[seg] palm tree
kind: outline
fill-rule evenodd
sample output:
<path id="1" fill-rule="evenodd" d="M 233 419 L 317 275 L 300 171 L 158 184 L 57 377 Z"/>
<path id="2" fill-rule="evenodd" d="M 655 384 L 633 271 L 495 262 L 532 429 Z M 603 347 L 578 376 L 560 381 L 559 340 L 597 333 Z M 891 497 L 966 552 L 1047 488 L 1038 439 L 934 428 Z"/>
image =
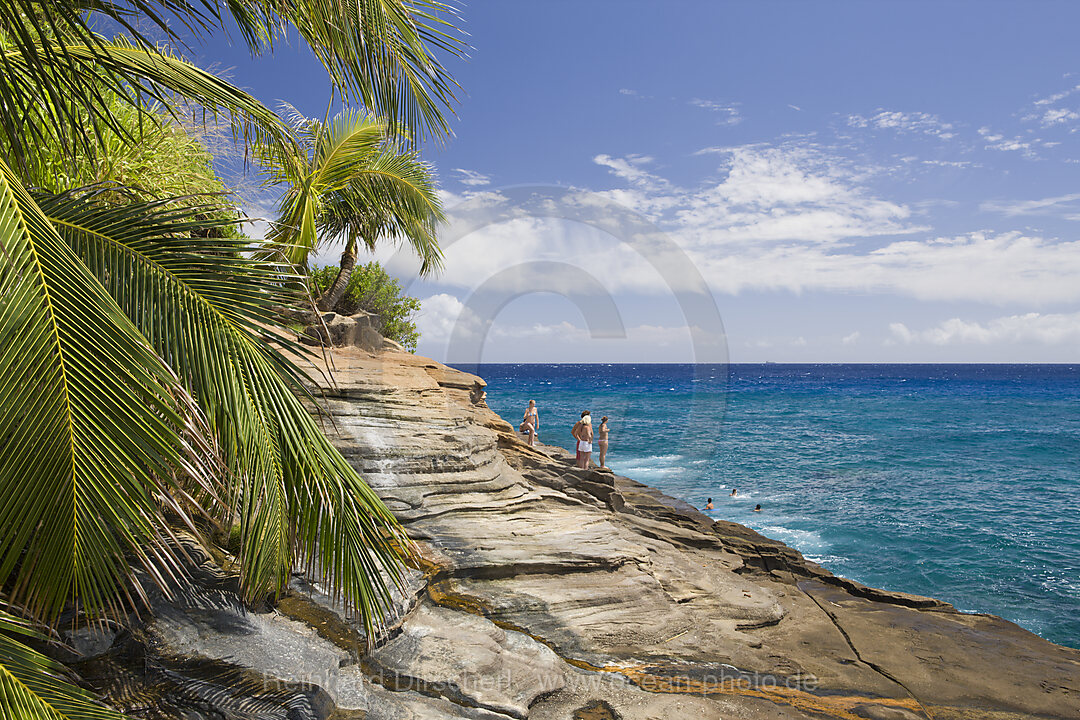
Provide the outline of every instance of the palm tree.
<path id="1" fill-rule="evenodd" d="M 177 95 L 211 112 L 226 114 L 236 131 L 249 141 L 281 139 L 283 127 L 274 115 L 247 94 L 174 55 L 151 39 L 150 34 L 161 36 L 170 46 L 185 47 L 192 41 L 183 31 L 200 41 L 234 23 L 253 54 L 269 51 L 293 29 L 307 42 L 328 73 L 336 93 L 347 102 L 356 102 L 405 127 L 411 141 L 426 135 L 439 139 L 450 131 L 445 111 L 453 104 L 456 84 L 431 50 L 460 56 L 465 48 L 451 22 L 456 17 L 452 7 L 438 0 L 234 0 L 224 3 L 206 0 L 8 0 L 0 5 L 0 132 L 12 147 L 18 165 L 44 137 L 58 136 L 72 144 L 94 145 L 95 122 L 123 131 L 113 123 L 100 95 L 100 81 L 141 108 L 149 98 L 165 103 Z M 91 29 L 100 20 L 120 28 L 125 34 L 109 40 Z M 94 122 L 86 124 L 85 112 Z"/>
<path id="2" fill-rule="evenodd" d="M 297 562 L 317 567 L 370 626 L 388 596 L 379 571 L 397 575 L 397 547 L 405 542 L 391 514 L 327 440 L 304 404 L 305 390 L 275 309 L 302 298 L 304 282 L 286 267 L 252 259 L 251 243 L 201 233 L 221 208 L 172 207 L 167 200 L 108 206 L 89 193 L 31 197 L 4 174 L 0 179 L 0 233 L 7 253 L 0 279 L 0 395 L 3 399 L 0 428 L 0 571 L 7 606 L 46 623 L 76 597 L 86 613 L 119 615 L 121 607 L 138 601 L 143 591 L 134 571 L 137 566 L 166 587 L 184 576 L 166 517 L 180 517 L 189 532 L 200 534 L 200 520 L 240 531 L 237 567 L 247 601 L 281 592 Z"/>
<path id="3" fill-rule="evenodd" d="M 138 28 L 149 24 L 170 43 L 183 44 L 174 27 L 186 27 L 199 39 L 226 24 L 225 7 L 253 52 L 263 52 L 291 26 L 311 45 L 343 98 L 362 102 L 405 128 L 409 142 L 448 131 L 444 111 L 453 100 L 453 81 L 430 51 L 460 52 L 441 3 L 427 0 L 231 0 L 227 3 L 178 0 L 8 0 L 0 5 L 0 136 L 11 155 L 0 159 L 0 698 L 0 716 L 26 718 L 116 718 L 70 681 L 64 669 L 24 642 L 74 600 L 91 619 L 138 605 L 144 592 L 137 568 L 166 591 L 185 574 L 173 537 L 175 521 L 196 535 L 208 523 L 240 530 L 236 564 L 247 601 L 280 593 L 297 562 L 315 568 L 370 628 L 388 594 L 381 572 L 396 578 L 400 548 L 407 542 L 389 511 L 327 440 L 309 411 L 307 382 L 277 309 L 299 301 L 305 282 L 286 265 L 261 259 L 250 241 L 220 237 L 227 208 L 162 198 L 115 204 L 101 188 L 57 194 L 30 193 L 22 182 L 40 144 L 95 152 L 104 128 L 138 139 L 111 115 L 106 94 L 140 111 L 152 100 L 174 109 L 177 98 L 225 118 L 237 136 L 264 154 L 286 151 L 289 133 L 284 123 L 256 99 L 150 41 Z M 111 22 L 126 34 L 111 40 L 91 31 L 97 17 Z"/>
<path id="4" fill-rule="evenodd" d="M 421 160 L 415 150 L 404 150 L 391 124 L 370 114 L 346 110 L 327 122 L 306 118 L 294 110 L 289 114 L 295 139 L 287 156 L 273 155 L 263 159 L 272 184 L 286 183 L 288 187 L 279 204 L 278 219 L 267 239 L 298 267 L 307 268 L 309 255 L 325 243 L 344 238 L 345 244 L 337 277 L 319 301 L 320 310 L 332 310 L 343 296 L 355 264 L 359 242 L 371 250 L 381 238 L 407 241 L 421 260 L 422 275 L 441 267 L 442 255 L 436 237 L 437 226 L 444 218 L 430 166 Z"/>

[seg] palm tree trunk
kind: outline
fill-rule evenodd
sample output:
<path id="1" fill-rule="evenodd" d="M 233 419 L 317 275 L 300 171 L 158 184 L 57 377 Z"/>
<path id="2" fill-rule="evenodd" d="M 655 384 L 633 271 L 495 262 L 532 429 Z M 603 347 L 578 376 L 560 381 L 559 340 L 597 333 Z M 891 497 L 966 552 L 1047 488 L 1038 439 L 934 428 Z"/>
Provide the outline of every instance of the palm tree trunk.
<path id="1" fill-rule="evenodd" d="M 318 307 L 323 312 L 333 311 L 343 298 L 356 263 L 357 257 L 355 237 L 350 237 L 341 256 L 339 272 L 335 280 L 319 300 Z"/>

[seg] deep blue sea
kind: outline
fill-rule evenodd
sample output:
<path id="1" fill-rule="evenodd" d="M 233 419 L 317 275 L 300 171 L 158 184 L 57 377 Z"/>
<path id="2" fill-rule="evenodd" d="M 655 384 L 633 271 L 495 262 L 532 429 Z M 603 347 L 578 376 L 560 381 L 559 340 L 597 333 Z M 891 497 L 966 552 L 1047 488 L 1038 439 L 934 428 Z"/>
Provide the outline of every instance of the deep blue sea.
<path id="1" fill-rule="evenodd" d="M 611 449 L 608 464 L 616 471 L 701 507 L 710 495 L 717 506 L 712 516 L 736 521 L 790 545 L 836 573 L 873 586 L 943 598 L 961 610 L 999 614 L 1056 643 L 1080 648 L 1080 365 L 486 365 L 464 367 L 488 380 L 488 404 L 508 421 L 518 424 L 529 399 L 536 399 L 541 417 L 541 441 L 571 448 L 570 429 L 582 409 L 610 417 Z"/>

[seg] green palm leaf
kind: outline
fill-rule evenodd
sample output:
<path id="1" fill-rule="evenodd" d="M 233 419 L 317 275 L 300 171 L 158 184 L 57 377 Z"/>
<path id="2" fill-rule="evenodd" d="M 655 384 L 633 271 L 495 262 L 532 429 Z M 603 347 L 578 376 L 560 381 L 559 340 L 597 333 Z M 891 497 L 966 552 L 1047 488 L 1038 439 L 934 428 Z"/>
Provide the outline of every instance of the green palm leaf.
<path id="1" fill-rule="evenodd" d="M 84 83 L 87 65 L 107 67 L 114 85 L 138 89 L 128 97 L 135 106 L 143 105 L 143 92 L 159 100 L 169 93 L 201 103 L 187 92 L 189 85 L 152 66 L 169 57 L 151 39 L 147 26 L 173 46 L 185 47 L 187 33 L 201 40 L 228 26 L 223 13 L 231 15 L 248 46 L 256 53 L 272 48 L 274 41 L 285 37 L 290 25 L 307 42 L 326 69 L 335 88 L 346 100 L 357 101 L 405 127 L 414 141 L 424 135 L 441 138 L 450 132 L 444 111 L 452 108 L 456 83 L 431 50 L 460 56 L 466 48 L 450 21 L 457 18 L 452 7 L 437 0 L 236 0 L 225 3 L 179 0 L 9 0 L 0 5 L 0 128 L 19 159 L 25 157 L 28 146 L 22 142 L 22 132 L 56 132 L 88 147 L 93 145 L 94 128 L 100 124 L 121 132 L 123 128 L 112 124 L 97 85 Z M 133 55 L 117 63 L 116 43 L 105 40 L 91 29 L 95 18 L 105 18 L 121 28 L 134 48 L 152 59 L 131 63 Z M 248 114 L 247 102 L 219 106 L 240 118 L 248 140 L 278 133 L 274 124 L 263 124 L 262 114 Z M 20 127 L 29 118 L 51 121 L 34 127 Z"/>
<path id="2" fill-rule="evenodd" d="M 101 705 L 88 693 L 72 683 L 65 669 L 57 662 L 26 645 L 20 638 L 30 638 L 40 642 L 45 639 L 20 620 L 0 610 L 0 716 L 20 720 L 125 720 L 125 716 Z"/>
<path id="3" fill-rule="evenodd" d="M 297 561 L 324 574 L 328 583 L 371 626 L 389 595 L 382 576 L 398 579 L 398 549 L 405 541 L 393 516 L 324 436 L 309 410 L 310 400 L 293 360 L 300 348 L 289 341 L 277 315 L 279 307 L 298 304 L 305 295 L 304 283 L 288 267 L 254 259 L 256 247 L 239 240 L 191 236 L 208 224 L 198 218 L 220 214 L 220 208 L 178 207 L 162 200 L 112 207 L 96 202 L 94 194 L 73 193 L 40 200 L 43 211 L 80 259 L 168 364 L 175 368 L 206 415 L 235 485 L 229 495 L 230 520 L 238 521 L 241 533 L 240 574 L 248 601 L 282 590 Z"/>
<path id="4" fill-rule="evenodd" d="M 76 596 L 91 614 L 112 607 L 129 586 L 138 594 L 143 591 L 128 562 L 131 557 L 160 583 L 179 572 L 164 520 L 165 509 L 185 515 L 180 501 L 193 488 L 211 498 L 217 489 L 200 440 L 199 414 L 183 386 L 18 183 L 7 166 L 0 161 L 0 403 L 0 554 L 0 584 L 10 599 L 38 617 L 53 617 Z"/>
<path id="5" fill-rule="evenodd" d="M 5 78 L 0 79 L 0 127 L 17 158 L 25 158 L 31 144 L 55 145 L 57 141 L 91 143 L 87 134 L 101 124 L 134 143 L 130 130 L 108 113 L 118 98 L 141 108 L 149 99 L 173 113 L 177 98 L 198 105 L 211 114 L 226 116 L 235 135 L 247 142 L 272 149 L 285 143 L 288 131 L 278 116 L 247 93 L 216 76 L 162 50 L 138 48 L 124 40 L 108 41 L 98 39 L 94 45 L 48 42 L 33 43 L 23 49 L 2 51 Z M 64 61 L 60 67 L 48 65 L 62 47 Z M 49 73 L 45 81 L 39 76 Z"/>
<path id="6" fill-rule="evenodd" d="M 386 137 L 386 123 L 364 113 L 345 111 L 326 124 L 300 116 L 294 111 L 291 115 L 295 134 L 291 153 L 280 161 L 272 156 L 260 158 L 268 173 L 270 183 L 289 183 L 279 203 L 278 218 L 268 237 L 269 241 L 280 248 L 289 261 L 300 266 L 306 265 L 307 257 L 319 245 L 318 222 L 326 196 L 344 189 L 360 167 L 377 156 Z"/>
<path id="7" fill-rule="evenodd" d="M 437 230 L 444 216 L 433 178 L 433 169 L 414 152 L 402 153 L 383 151 L 373 156 L 356 170 L 345 187 L 327 198 L 319 225 L 319 233 L 324 243 L 354 233 L 361 238 L 369 250 L 373 250 L 380 238 L 407 242 L 421 261 L 420 274 L 438 271 L 442 266 L 443 254 L 438 243 Z"/>
<path id="8" fill-rule="evenodd" d="M 373 248 L 379 238 L 408 241 L 422 260 L 422 273 L 440 268 L 442 257 L 435 233 L 443 215 L 433 178 L 432 168 L 421 160 L 415 151 L 402 151 L 391 123 L 362 112 L 344 111 L 326 123 L 304 118 L 294 111 L 290 114 L 295 138 L 290 155 L 284 159 L 262 158 L 272 182 L 289 184 L 279 204 L 278 220 L 268 239 L 282 249 L 286 257 L 296 265 L 305 266 L 309 255 L 323 243 L 342 237 L 361 237 L 367 247 Z"/>
<path id="9" fill-rule="evenodd" d="M 246 9 L 257 8 L 271 18 L 290 23 L 309 44 L 346 100 L 354 101 L 406 128 L 412 138 L 427 134 L 435 138 L 449 134 L 449 126 L 443 110 L 450 110 L 455 100 L 456 84 L 446 69 L 432 53 L 432 49 L 454 56 L 461 56 L 467 48 L 453 25 L 458 16 L 452 5 L 436 0 L 303 0 L 240 0 Z"/>

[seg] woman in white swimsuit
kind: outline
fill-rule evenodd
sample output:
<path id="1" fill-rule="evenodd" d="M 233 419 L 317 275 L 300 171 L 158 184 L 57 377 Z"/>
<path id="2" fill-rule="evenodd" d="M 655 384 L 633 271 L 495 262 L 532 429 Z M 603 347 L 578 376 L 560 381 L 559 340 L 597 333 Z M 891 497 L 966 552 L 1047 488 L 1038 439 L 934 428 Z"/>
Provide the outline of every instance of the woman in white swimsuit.
<path id="1" fill-rule="evenodd" d="M 576 441 L 576 466 L 580 469 L 587 469 L 591 458 L 593 433 L 591 423 L 590 410 L 582 411 L 581 418 L 572 430 L 572 435 Z"/>
<path id="2" fill-rule="evenodd" d="M 527 433 L 529 437 L 528 442 L 529 446 L 534 446 L 538 435 L 539 424 L 538 411 L 536 407 L 535 400 L 530 400 L 526 411 L 524 415 L 522 424 L 520 428 L 521 431 Z"/>

